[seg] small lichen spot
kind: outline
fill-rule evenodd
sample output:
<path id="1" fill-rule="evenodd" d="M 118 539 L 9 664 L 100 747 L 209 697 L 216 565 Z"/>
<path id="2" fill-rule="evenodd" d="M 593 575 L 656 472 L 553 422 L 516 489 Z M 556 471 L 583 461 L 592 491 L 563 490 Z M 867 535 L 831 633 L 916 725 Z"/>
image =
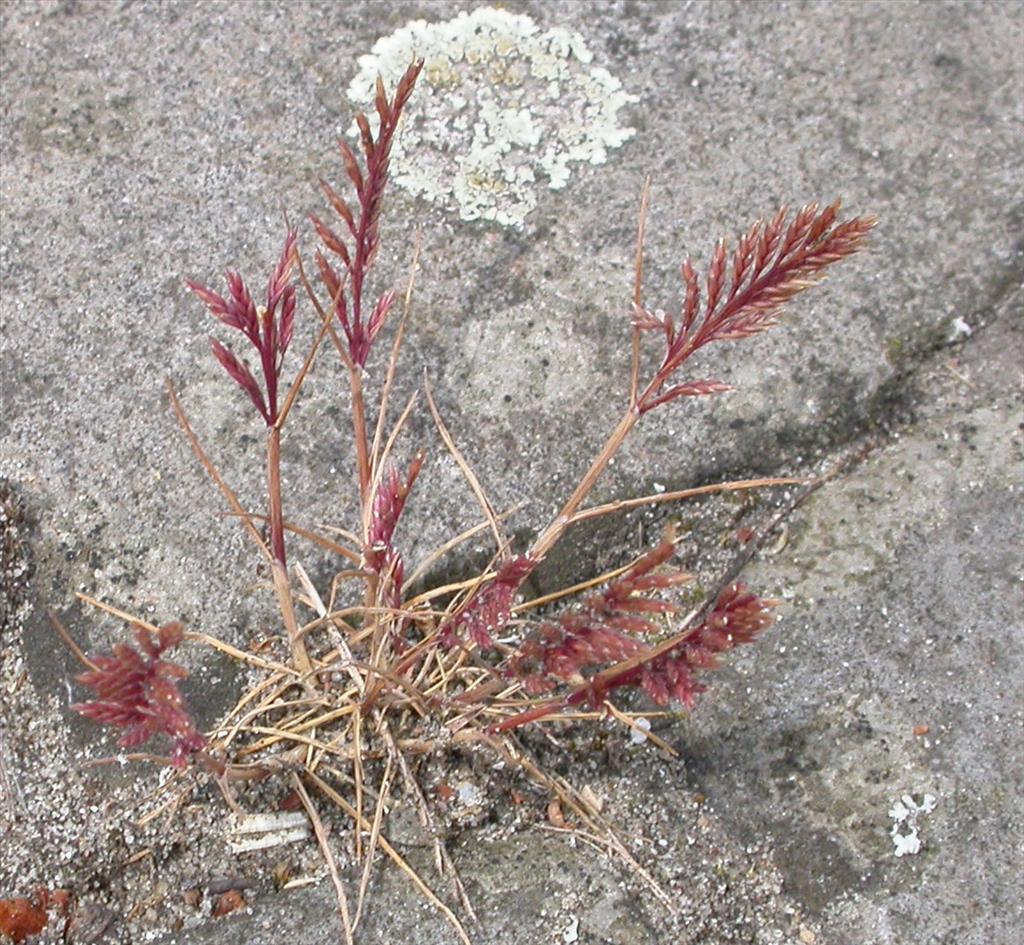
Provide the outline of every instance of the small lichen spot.
<path id="1" fill-rule="evenodd" d="M 359 71 L 348 89 L 348 98 L 359 109 L 371 105 L 375 80 L 379 74 L 391 89 L 415 55 L 424 58 L 425 66 L 412 109 L 392 152 L 393 181 L 415 194 L 456 210 L 464 220 L 483 219 L 517 227 L 536 206 L 542 186 L 557 190 L 568 183 L 572 164 L 601 164 L 607 160 L 609 149 L 620 147 L 635 131 L 618 123 L 618 111 L 635 100 L 605 68 L 590 65 L 594 58 L 581 36 L 559 26 L 543 32 L 531 18 L 484 6 L 439 24 L 417 19 L 375 43 L 370 54 L 359 58 Z"/>

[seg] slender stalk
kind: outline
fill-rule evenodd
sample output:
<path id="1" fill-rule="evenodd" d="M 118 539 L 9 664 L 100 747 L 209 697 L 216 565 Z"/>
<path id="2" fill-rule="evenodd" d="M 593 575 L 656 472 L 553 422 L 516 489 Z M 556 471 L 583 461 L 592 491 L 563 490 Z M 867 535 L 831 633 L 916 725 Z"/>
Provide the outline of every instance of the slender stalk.
<path id="1" fill-rule="evenodd" d="M 312 674 L 312 665 L 295 615 L 294 602 L 288 575 L 285 548 L 280 469 L 280 427 L 271 425 L 268 429 L 267 450 L 267 468 L 270 540 L 273 559 L 271 563 L 273 583 L 289 642 L 295 668 L 304 675 Z"/>
<path id="2" fill-rule="evenodd" d="M 180 402 L 172 381 L 169 376 L 166 380 L 166 386 L 173 411 L 195 455 L 213 482 L 220 490 L 235 514 L 239 516 L 241 523 L 267 559 L 272 561 L 272 554 L 266 545 L 259 531 L 254 525 L 249 514 L 242 505 L 237 496 L 221 476 L 217 468 L 207 455 L 197 437 Z"/>
<path id="3" fill-rule="evenodd" d="M 628 509 L 671 502 L 677 502 L 685 499 L 722 492 L 737 491 L 792 485 L 809 485 L 817 480 L 802 477 L 767 477 L 755 479 L 739 480 L 716 483 L 704 486 L 614 501 L 580 510 L 572 516 L 569 525 Z"/>
<path id="4" fill-rule="evenodd" d="M 369 536 L 373 502 L 372 491 L 373 473 L 371 469 L 369 447 L 367 436 L 365 401 L 362 380 L 362 368 L 353 362 L 349 367 L 349 373 L 352 402 L 352 420 L 358 472 L 360 504 L 362 511 L 362 534 L 364 543 L 369 542 Z M 380 586 L 379 575 L 367 572 L 363 599 L 367 622 L 371 622 L 374 627 L 379 624 L 379 617 L 371 612 L 378 601 Z M 359 854 L 359 831 L 356 831 L 357 859 Z M 362 812 L 361 800 L 357 805 L 357 809 Z"/>
<path id="5" fill-rule="evenodd" d="M 271 564 L 273 582 L 279 606 L 285 626 L 292 654 L 292 660 L 295 669 L 306 677 L 313 673 L 313 668 L 306 648 L 305 641 L 297 622 L 291 588 L 287 572 L 280 562 L 275 559 Z"/>
<path id="6" fill-rule="evenodd" d="M 64 643 L 80 662 L 89 670 L 95 672 L 99 670 L 97 664 L 88 658 L 63 626 L 56 614 L 51 608 L 46 612 L 53 628 L 61 638 Z"/>
<path id="7" fill-rule="evenodd" d="M 634 312 L 642 306 L 643 298 L 643 273 L 644 245 L 651 186 L 651 179 L 649 174 L 645 179 L 641 195 L 641 200 L 638 218 L 637 239 L 634 266 L 634 287 L 633 300 Z M 629 402 L 631 406 L 637 403 L 640 365 L 640 329 L 634 321 L 631 332 L 631 364 Z"/>
<path id="8" fill-rule="evenodd" d="M 370 493 L 372 478 L 372 472 L 370 468 L 369 448 L 367 436 L 365 402 L 362 377 L 362 370 L 357 364 L 350 364 L 349 373 L 352 402 L 352 420 L 357 462 L 361 504 L 364 511 L 364 537 L 367 529 L 371 507 L 370 502 Z"/>
<path id="9" fill-rule="evenodd" d="M 369 536 L 373 505 L 373 469 L 371 471 L 369 445 L 367 435 L 365 401 L 362 380 L 362 369 L 356 364 L 352 364 L 349 369 L 352 401 L 352 420 L 358 472 L 360 504 L 362 511 L 362 535 L 364 544 L 369 542 Z M 369 618 L 369 611 L 377 602 L 379 579 L 376 574 L 367 573 L 364 597 L 364 604 L 368 612 L 368 619 L 373 619 L 376 623 L 377 617 Z"/>
<path id="10" fill-rule="evenodd" d="M 274 558 L 282 567 L 287 568 L 284 535 L 280 469 L 280 428 L 276 425 L 268 428 L 267 445 L 267 471 L 269 514 L 269 522 L 271 549 Z"/>
<path id="11" fill-rule="evenodd" d="M 549 551 L 561 538 L 571 524 L 577 512 L 603 472 L 641 416 L 639 403 L 631 403 L 589 468 L 559 513 L 536 539 L 525 556 L 533 562 L 531 568 L 544 558 Z M 465 604 L 463 611 L 473 606 L 478 597 L 473 591 Z M 481 581 L 479 587 L 485 584 Z"/>
<path id="12" fill-rule="evenodd" d="M 593 488 L 602 473 L 639 419 L 640 414 L 636 406 L 631 406 L 625 413 L 584 476 L 560 512 L 537 538 L 528 553 L 529 557 L 537 561 L 541 560 L 561 537 L 572 522 L 573 517 Z"/>
<path id="13" fill-rule="evenodd" d="M 394 338 L 378 406 L 377 418 L 371 450 L 370 468 L 375 477 L 378 473 L 378 457 L 388 410 L 388 402 L 396 374 L 399 356 L 402 346 L 410 314 L 413 294 L 419 262 L 423 232 L 417 230 L 412 260 L 410 266 L 409 276 L 404 297 L 402 314 Z"/>

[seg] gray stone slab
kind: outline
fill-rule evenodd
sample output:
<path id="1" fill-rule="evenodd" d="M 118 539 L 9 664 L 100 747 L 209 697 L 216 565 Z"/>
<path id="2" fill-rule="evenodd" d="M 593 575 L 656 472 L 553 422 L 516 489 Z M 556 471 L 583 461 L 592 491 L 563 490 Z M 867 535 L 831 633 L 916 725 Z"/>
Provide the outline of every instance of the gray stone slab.
<path id="1" fill-rule="evenodd" d="M 878 428 L 906 431 L 796 515 L 787 549 L 752 569 L 749 579 L 789 600 L 785 628 L 717 678 L 693 720 L 670 731 L 686 760 L 676 768 L 644 755 L 623 768 L 579 768 L 610 800 L 616 818 L 641 834 L 657 823 L 668 848 L 659 875 L 690 898 L 674 932 L 611 865 L 503 826 L 492 859 L 471 831 L 456 844 L 491 928 L 479 941 L 549 942 L 579 916 L 581 941 L 780 941 L 804 931 L 828 942 L 936 942 L 1010 942 L 1020 914 L 1008 882 L 1019 862 L 1020 666 L 1010 641 L 1019 636 L 1019 336 L 1021 261 L 1021 4 L 818 4 L 560 3 L 506 3 L 506 8 L 583 35 L 595 59 L 639 99 L 619 115 L 637 134 L 558 190 L 541 189 L 522 229 L 470 221 L 397 190 L 389 199 L 380 280 L 401 282 L 418 229 L 423 262 L 396 403 L 428 372 L 440 407 L 498 508 L 524 503 L 511 528 L 524 541 L 553 512 L 621 411 L 628 368 L 627 327 L 637 200 L 645 174 L 654 176 L 648 263 L 650 304 L 678 306 L 677 264 L 784 203 L 843 196 L 851 209 L 883 218 L 871 248 L 801 300 L 778 332 L 712 353 L 700 366 L 739 391 L 651 416 L 598 486 L 597 498 L 630 496 L 727 476 L 798 469 Z M 295 221 L 320 206 L 315 177 L 343 178 L 332 143 L 352 119 L 344 91 L 373 42 L 416 17 L 442 21 L 459 10 L 446 3 L 138 5 L 10 2 L 0 8 L 3 74 L 0 266 L 0 471 L 26 503 L 35 567 L 31 598 L 2 628 L 5 855 L 0 855 L 0 897 L 91 876 L 84 893 L 97 901 L 156 902 L 230 864 L 220 844 L 223 812 L 214 796 L 161 838 L 133 833 L 118 806 L 156 786 L 153 772 L 80 769 L 81 758 L 111 750 L 66 711 L 73 661 L 53 643 L 44 608 L 60 607 L 78 638 L 99 649 L 121 635 L 117 623 L 70 609 L 75 588 L 161 621 L 178 618 L 244 647 L 274 619 L 249 547 L 192 458 L 169 413 L 162 379 L 173 376 L 197 430 L 245 502 L 261 502 L 261 434 L 206 349 L 210 320 L 183 287 L 186 276 L 214 283 L 227 266 L 262 274 L 280 247 L 283 206 Z M 287 512 L 306 524 L 353 521 L 352 461 L 341 372 L 322 358 L 286 435 Z M 410 561 L 476 517 L 473 501 L 421 415 L 403 449 L 426 444 L 431 456 L 404 524 Z M 330 928 L 333 902 L 328 885 L 190 934 L 196 941 L 271 940 L 286 927 Z M 581 534 L 551 564 L 545 584 L 580 578 L 636 549 L 635 521 Z M 368 941 L 444 941 L 416 898 L 385 872 L 380 897 L 395 909 L 370 915 Z M 235 669 L 191 648 L 192 695 L 207 724 L 235 700 Z M 921 818 L 921 854 L 894 859 L 887 812 L 904 791 L 935 794 L 937 809 Z M 569 905 L 546 911 L 531 883 L 563 869 Z M 164 907 L 129 927 L 162 927 L 182 909 Z M 157 851 L 146 866 L 122 868 L 123 860 L 146 843 Z M 322 580 L 333 565 L 314 551 L 299 557 Z M 957 353 L 968 387 L 943 367 Z M 663 799 L 665 778 L 680 779 L 679 798 Z M 694 791 L 710 798 L 707 812 L 692 808 Z"/>
<path id="2" fill-rule="evenodd" d="M 716 691 L 693 717 L 695 738 L 687 766 L 743 840 L 771 834 L 787 890 L 824 919 L 823 927 L 836 942 L 1013 942 L 1024 919 L 1017 890 L 1024 823 L 1014 800 L 1024 777 L 1021 636 L 1024 631 L 1024 572 L 1020 550 L 1024 447 L 1020 381 L 1024 355 L 1019 290 L 1006 307 L 1006 319 L 969 343 L 958 360 L 941 355 L 917 375 L 920 419 L 848 476 L 820 493 L 791 522 L 790 542 L 783 552 L 750 568 L 749 580 L 787 599 L 789 615 L 763 652 L 744 655 L 743 679 Z M 935 797 L 935 811 L 919 817 L 920 853 L 897 856 L 890 813 L 906 793 L 920 806 L 926 794 Z"/>

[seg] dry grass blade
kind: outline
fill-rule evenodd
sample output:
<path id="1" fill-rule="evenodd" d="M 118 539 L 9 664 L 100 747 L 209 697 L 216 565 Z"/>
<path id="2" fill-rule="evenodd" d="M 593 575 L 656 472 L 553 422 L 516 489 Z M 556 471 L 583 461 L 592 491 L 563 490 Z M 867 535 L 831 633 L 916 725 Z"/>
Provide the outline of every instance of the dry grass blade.
<path id="1" fill-rule="evenodd" d="M 639 556 L 629 563 L 582 582 L 518 604 L 513 607 L 513 613 L 517 614 L 546 605 L 567 597 L 575 596 L 584 591 L 598 586 L 619 577 L 627 572 L 643 557 Z"/>
<path id="2" fill-rule="evenodd" d="M 602 845 L 616 854 L 643 882 L 670 913 L 675 914 L 679 911 L 679 905 L 637 861 L 629 852 L 611 825 L 591 805 L 584 797 L 562 778 L 544 771 L 518 740 L 507 736 L 501 738 L 485 736 L 487 743 L 512 765 L 521 769 L 535 782 L 553 793 L 583 821 L 593 834 L 600 838 Z"/>
<path id="3" fill-rule="evenodd" d="M 303 538 L 356 564 L 360 562 L 361 558 L 360 554 L 313 531 L 284 520 L 283 524 L 284 530 Z M 245 517 L 255 521 L 268 521 L 269 517 L 261 513 L 247 512 Z M 224 512 L 223 515 L 236 516 L 236 512 Z"/>
<path id="4" fill-rule="evenodd" d="M 387 840 L 380 834 L 378 841 L 380 847 L 399 869 L 407 875 L 417 889 L 449 922 L 465 945 L 473 945 L 456 915 L 439 899 L 416 872 Z M 355 821 L 357 829 L 371 830 L 372 826 L 365 818 L 357 813 L 356 809 L 326 782 L 314 773 L 306 772 L 305 776 L 312 782 L 314 786 L 328 797 Z"/>
<path id="5" fill-rule="evenodd" d="M 371 471 L 376 475 L 385 460 L 378 454 L 386 420 L 387 407 L 397 370 L 397 364 L 411 309 L 412 300 L 422 241 L 421 233 L 417 232 L 407 286 L 403 301 L 403 309 L 392 346 L 384 382 L 381 392 L 376 426 L 370 452 Z"/>
<path id="6" fill-rule="evenodd" d="M 320 740 L 277 727 L 254 725 L 242 725 L 239 730 L 269 736 L 261 741 L 251 745 L 239 752 L 240 757 L 244 754 L 256 753 L 283 741 L 292 742 L 296 744 L 330 753 L 336 752 L 340 753 L 340 749 Z"/>
<path id="7" fill-rule="evenodd" d="M 296 565 L 295 569 L 301 584 L 309 596 L 310 602 L 320 620 L 328 622 L 333 628 L 336 624 L 336 620 L 329 615 L 327 607 L 317 592 L 302 565 Z M 366 681 L 352 663 L 352 654 L 342 636 L 337 635 L 337 643 L 344 666 L 355 687 L 356 691 L 360 696 L 366 687 Z M 356 704 L 347 705 L 337 713 L 329 715 L 328 721 L 347 715 L 358 708 Z"/>
<path id="8" fill-rule="evenodd" d="M 248 514 L 234 492 L 222 478 L 216 466 L 204 451 L 181 405 L 172 381 L 168 377 L 166 386 L 174 413 L 188 440 L 195 455 L 212 480 L 220 490 L 233 510 L 240 518 L 244 527 L 268 561 L 272 561 L 273 557 L 268 547 L 250 520 Z"/>
<path id="9" fill-rule="evenodd" d="M 479 919 L 470 901 L 456 866 L 435 827 L 428 802 L 418 781 L 412 771 L 404 752 L 389 730 L 385 732 L 391 744 L 393 756 L 397 757 L 407 789 L 416 797 L 421 825 L 431 836 L 435 854 L 435 861 L 439 874 L 448 876 L 452 889 L 466 913 L 475 924 L 479 925 Z"/>
<path id="10" fill-rule="evenodd" d="M 364 767 L 364 753 L 362 743 L 362 731 L 363 713 L 360 705 L 360 711 L 356 712 L 351 721 L 350 734 L 353 750 L 353 775 L 355 794 L 355 814 L 356 828 L 354 832 L 354 844 L 356 860 L 360 859 L 362 855 L 362 834 L 361 825 L 363 821 L 364 785 L 365 778 Z"/>
<path id="11" fill-rule="evenodd" d="M 327 531 L 333 532 L 348 541 L 354 546 L 360 546 L 362 539 L 354 532 L 350 530 L 335 526 L 319 523 L 319 527 Z"/>
<path id="12" fill-rule="evenodd" d="M 309 817 L 334 885 L 347 945 L 354 945 L 354 928 L 350 917 L 347 898 L 338 870 L 336 861 L 330 846 L 320 818 L 299 776 L 293 773 L 291 781 Z"/>
<path id="13" fill-rule="evenodd" d="M 358 927 L 364 906 L 366 894 L 370 881 L 374 859 L 374 854 L 378 846 L 383 815 L 390 791 L 393 768 L 393 757 L 389 754 L 385 771 L 382 779 L 372 824 L 368 846 L 365 857 L 364 867 L 359 887 L 356 912 L 353 922 L 353 930 Z"/>
<path id="14" fill-rule="evenodd" d="M 184 638 L 208 645 L 236 659 L 269 671 L 301 678 L 301 673 L 286 665 L 250 654 L 205 633 L 188 631 Z M 159 628 L 145 620 L 93 598 L 81 592 L 76 592 L 75 596 L 89 605 L 106 612 L 127 622 L 140 624 L 152 633 L 159 634 Z"/>
<path id="15" fill-rule="evenodd" d="M 128 612 L 107 604 L 81 592 L 75 592 L 75 596 L 80 600 L 91 606 L 117 617 L 122 620 L 131 624 L 139 624 L 154 634 L 158 636 L 160 628 L 153 624 Z"/>
<path id="16" fill-rule="evenodd" d="M 772 477 L 766 478 L 732 481 L 650 495 L 629 499 L 617 500 L 597 506 L 588 507 L 575 513 L 569 520 L 573 524 L 621 511 L 645 506 L 677 501 L 721 492 L 750 490 L 754 489 L 794 485 L 806 486 L 816 480 L 800 477 Z"/>
<path id="17" fill-rule="evenodd" d="M 643 286 L 644 248 L 651 187 L 651 179 L 649 174 L 645 179 L 641 194 L 640 207 L 638 213 L 637 235 L 634 268 L 634 281 L 633 304 L 634 310 L 641 309 L 643 301 Z M 629 403 L 631 407 L 636 404 L 639 390 L 641 329 L 634 322 L 631 332 L 631 362 L 629 396 Z"/>
<path id="18" fill-rule="evenodd" d="M 609 699 L 603 703 L 604 708 L 615 718 L 645 740 L 649 740 L 667 754 L 674 758 L 679 757 L 679 753 L 672 746 L 648 729 L 643 728 L 631 717 L 617 708 Z"/>
<path id="19" fill-rule="evenodd" d="M 293 569 L 300 586 L 306 597 L 304 601 L 310 609 L 318 615 L 318 622 L 326 619 L 328 613 L 327 608 L 305 569 L 300 563 L 294 563 Z M 302 632 L 309 633 L 308 629 L 304 627 Z"/>
<path id="20" fill-rule="evenodd" d="M 499 555 L 506 555 L 509 545 L 501 529 L 498 518 L 477 477 L 463 455 L 457 447 L 440 414 L 433 397 L 428 378 L 424 374 L 424 389 L 430 410 L 440 435 L 445 445 L 455 460 L 471 488 L 491 528 L 496 540 Z"/>
<path id="21" fill-rule="evenodd" d="M 301 680 L 303 674 L 290 666 L 243 651 L 204 632 L 186 632 L 186 638 L 209 646 L 235 659 L 274 673 L 282 674 L 288 677 L 294 677 L 294 681 Z"/>
<path id="22" fill-rule="evenodd" d="M 281 701 L 276 692 L 272 697 L 238 718 L 235 722 L 231 723 L 231 719 L 237 715 L 244 706 L 236 705 L 219 726 L 219 730 L 225 734 L 217 740 L 217 747 L 224 751 L 242 731 L 254 731 L 250 725 L 254 720 L 265 714 L 293 708 L 301 705 L 305 705 L 314 700 L 304 699 Z M 289 731 L 295 731 L 293 727 L 289 724 Z M 231 727 L 227 728 L 230 722 Z"/>
<path id="23" fill-rule="evenodd" d="M 308 680 L 314 671 L 308 655 L 295 613 L 290 584 L 285 566 L 275 557 L 271 562 L 271 574 L 288 640 L 292 650 L 292 659 L 304 680 Z"/>
<path id="24" fill-rule="evenodd" d="M 91 671 L 96 672 L 99 668 L 96 663 L 89 659 L 77 644 L 62 624 L 54 611 L 51 609 L 47 611 L 47 615 L 52 627 L 69 649 L 79 661 Z"/>
<path id="25" fill-rule="evenodd" d="M 406 578 L 404 586 L 411 586 L 424 577 L 431 567 L 452 550 L 491 526 L 490 522 L 485 520 L 460 533 L 438 547 L 427 555 Z M 499 522 L 505 521 L 523 507 L 521 503 L 513 508 L 496 516 Z M 421 601 L 432 599 L 431 597 L 415 597 L 406 603 L 411 608 Z"/>
<path id="26" fill-rule="evenodd" d="M 418 606 L 441 597 L 473 590 L 495 577 L 496 571 L 489 569 L 474 577 L 437 586 L 410 599 L 409 606 Z M 455 608 L 455 601 L 437 616 L 449 616 Z"/>
<path id="27" fill-rule="evenodd" d="M 312 365 L 316 355 L 328 330 L 330 323 L 324 323 L 321 327 L 294 381 L 289 390 L 284 404 L 280 410 L 275 425 L 278 429 L 282 428 Z"/>
<path id="28" fill-rule="evenodd" d="M 218 729 L 222 734 L 216 740 L 216 746 L 225 749 L 237 735 L 237 725 L 243 724 L 252 717 L 256 717 L 265 710 L 267 706 L 278 700 L 292 685 L 279 685 L 283 675 L 279 673 L 270 676 L 244 693 L 232 709 L 228 711 Z M 264 698 L 258 707 L 245 717 L 241 716 L 242 711 L 266 690 L 273 690 L 270 695 Z M 231 723 L 237 716 L 239 721 Z M 229 724 L 234 727 L 228 729 Z"/>

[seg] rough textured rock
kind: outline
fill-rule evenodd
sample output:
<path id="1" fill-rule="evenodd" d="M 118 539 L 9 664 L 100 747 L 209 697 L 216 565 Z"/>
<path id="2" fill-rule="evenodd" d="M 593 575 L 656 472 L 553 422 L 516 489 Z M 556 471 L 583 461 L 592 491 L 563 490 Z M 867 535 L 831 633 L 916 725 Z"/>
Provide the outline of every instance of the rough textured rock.
<path id="1" fill-rule="evenodd" d="M 592 785 L 683 905 L 674 926 L 615 863 L 508 819 L 462 832 L 453 845 L 486 922 L 478 942 L 558 942 L 578 917 L 580 941 L 1010 943 L 1023 918 L 1010 879 L 1021 872 L 1021 555 L 1021 165 L 1023 11 L 1020 4 L 786 4 L 574 3 L 539 0 L 505 7 L 583 35 L 596 60 L 639 99 L 619 115 L 637 134 L 557 191 L 544 190 L 521 230 L 464 221 L 396 191 L 387 210 L 380 280 L 402 281 L 416 231 L 422 232 L 422 266 L 397 403 L 428 373 L 441 409 L 498 507 L 526 503 L 511 527 L 523 539 L 546 520 L 617 417 L 626 389 L 633 233 L 642 178 L 653 175 L 647 292 L 652 306 L 678 306 L 677 263 L 784 203 L 836 197 L 884 220 L 871 248 L 798 302 L 783 328 L 743 346 L 721 346 L 701 366 L 740 390 L 650 417 L 598 487 L 605 499 L 731 476 L 799 470 L 871 444 L 874 450 L 791 516 L 787 546 L 755 562 L 745 577 L 788 602 L 779 631 L 721 672 L 692 718 L 661 730 L 683 755 L 671 763 L 650 752 L 570 746 L 574 777 Z M 185 276 L 213 282 L 227 266 L 256 276 L 280 248 L 283 206 L 295 221 L 318 206 L 316 176 L 343 177 L 332 143 L 352 119 L 342 95 L 374 41 L 415 18 L 446 19 L 458 8 L 439 3 L 134 5 L 11 2 L 0 8 L 3 73 L 0 268 L 0 469 L 29 515 L 5 530 L 0 686 L 1 896 L 25 895 L 35 883 L 72 886 L 83 902 L 124 910 L 106 940 L 170 931 L 170 941 L 322 941 L 335 919 L 331 884 L 277 897 L 255 863 L 238 862 L 224 849 L 222 801 L 211 790 L 159 831 L 131 825 L 158 780 L 153 771 L 80 765 L 112 750 L 67 711 L 74 660 L 55 642 L 44 611 L 58 608 L 76 637 L 99 649 L 120 636 L 118 623 L 71 606 L 74 589 L 248 646 L 274 619 L 248 546 L 193 460 L 169 413 L 162 378 L 173 376 L 196 428 L 245 502 L 259 504 L 262 464 L 259 435 L 205 347 L 211 321 L 184 289 Z M 307 524 L 352 521 L 351 457 L 340 371 L 322 358 L 286 435 L 287 512 Z M 410 561 L 475 519 L 474 502 L 422 416 L 406 443 L 431 449 L 405 531 Z M 382 869 L 363 941 L 435 942 L 450 934 L 400 877 Z M 545 587 L 582 578 L 636 550 L 636 517 L 575 535 L 540 578 Z M 184 654 L 197 713 L 210 725 L 237 697 L 236 668 L 195 647 Z M 227 874 L 260 874 L 252 911 L 203 924 L 181 894 Z M 918 820 L 922 852 L 895 859 L 889 811 L 904 793 L 935 795 L 936 809 Z M 710 546 L 692 551 L 693 565 L 711 574 L 724 555 Z M 317 579 L 331 574 L 329 561 L 312 551 L 301 560 Z M 314 848 L 289 853 L 297 870 L 318 868 Z"/>

